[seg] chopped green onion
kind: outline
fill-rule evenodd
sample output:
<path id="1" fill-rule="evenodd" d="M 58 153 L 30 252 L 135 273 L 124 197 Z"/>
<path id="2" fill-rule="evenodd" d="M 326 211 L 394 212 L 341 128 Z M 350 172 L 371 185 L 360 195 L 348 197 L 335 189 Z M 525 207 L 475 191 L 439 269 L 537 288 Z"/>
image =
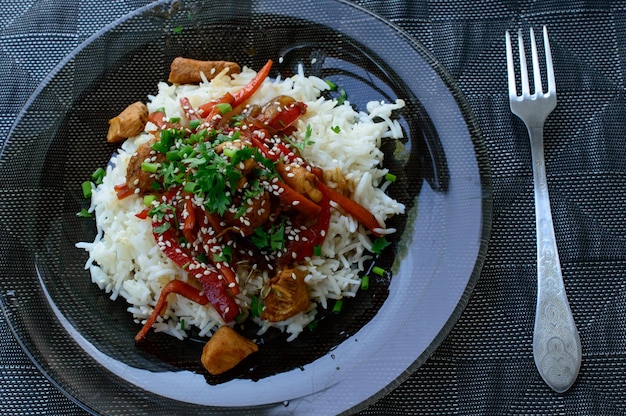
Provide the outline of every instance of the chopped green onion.
<path id="1" fill-rule="evenodd" d="M 337 89 L 337 85 L 333 82 L 330 80 L 325 80 L 326 84 L 329 86 L 331 91 L 336 91 Z"/>
<path id="2" fill-rule="evenodd" d="M 166 222 L 156 227 L 154 227 L 154 232 L 157 234 L 161 234 L 168 230 L 170 228 L 170 224 Z"/>
<path id="3" fill-rule="evenodd" d="M 335 126 L 331 127 L 331 129 L 334 133 L 338 134 L 342 131 L 341 130 L 340 126 Z"/>
<path id="4" fill-rule="evenodd" d="M 159 112 L 165 114 L 165 109 L 164 107 L 160 107 L 156 109 L 155 112 Z"/>
<path id="5" fill-rule="evenodd" d="M 322 248 L 321 245 L 315 245 L 314 248 L 313 252 L 314 256 L 321 256 L 322 252 Z"/>
<path id="6" fill-rule="evenodd" d="M 179 151 L 177 150 L 171 150 L 166 152 L 166 160 L 172 162 L 181 160 L 181 156 Z"/>
<path id="7" fill-rule="evenodd" d="M 228 112 L 232 111 L 232 106 L 228 103 L 218 103 L 220 104 L 216 104 L 215 106 L 221 114 L 224 114 Z"/>
<path id="8" fill-rule="evenodd" d="M 262 313 L 263 307 L 262 303 L 257 296 L 253 296 L 252 295 L 251 300 L 250 312 L 253 317 L 260 317 L 261 313 Z"/>
<path id="9" fill-rule="evenodd" d="M 341 311 L 343 307 L 343 303 L 342 299 L 337 299 L 339 300 L 336 300 L 332 310 L 332 313 L 338 314 L 337 313 L 341 312 Z"/>
<path id="10" fill-rule="evenodd" d="M 237 151 L 237 149 L 225 147 L 222 152 L 225 155 L 231 159 L 236 155 Z"/>
<path id="11" fill-rule="evenodd" d="M 201 263 L 208 263 L 209 260 L 207 255 L 204 253 L 198 253 L 197 258 Z"/>
<path id="12" fill-rule="evenodd" d="M 157 191 L 161 189 L 161 184 L 157 181 L 153 181 L 150 187 L 152 190 Z"/>
<path id="13" fill-rule="evenodd" d="M 380 276 L 384 276 L 385 272 L 386 271 L 382 268 L 377 266 L 375 266 L 372 268 L 372 272 Z"/>
<path id="14" fill-rule="evenodd" d="M 364 291 L 369 289 L 369 282 L 370 280 L 368 275 L 364 275 L 361 279 L 361 287 L 360 285 L 361 290 L 365 290 Z"/>
<path id="15" fill-rule="evenodd" d="M 190 182 L 186 182 L 183 188 L 184 190 L 184 192 L 190 193 L 194 193 L 196 187 L 196 183 L 194 182 L 188 181 Z"/>
<path id="16" fill-rule="evenodd" d="M 78 217 L 83 218 L 92 218 L 93 216 L 86 208 L 82 208 L 81 211 L 76 214 Z"/>
<path id="17" fill-rule="evenodd" d="M 92 175 L 92 179 L 95 181 L 96 185 L 102 184 L 103 180 L 103 179 L 106 175 L 106 170 L 100 167 L 94 171 Z"/>
<path id="18" fill-rule="evenodd" d="M 198 119 L 194 119 L 189 122 L 189 128 L 193 130 L 194 130 L 202 124 L 202 121 Z"/>
<path id="19" fill-rule="evenodd" d="M 181 34 L 183 32 L 183 28 L 182 26 L 178 26 L 174 28 L 173 31 L 174 34 Z"/>
<path id="20" fill-rule="evenodd" d="M 339 96 L 337 99 L 337 105 L 343 105 L 347 99 L 347 95 L 346 91 L 342 88 L 340 88 L 339 91 Z"/>
<path id="21" fill-rule="evenodd" d="M 312 320 L 308 325 L 308 329 L 312 331 L 316 329 L 319 323 L 319 321 L 317 320 Z"/>
<path id="22" fill-rule="evenodd" d="M 84 198 L 90 198 L 92 194 L 92 190 L 93 186 L 91 182 L 90 181 L 86 181 L 81 184 L 81 187 Z"/>
<path id="23" fill-rule="evenodd" d="M 156 195 L 145 195 L 143 199 L 143 202 L 145 206 L 149 206 L 157 199 Z"/>
<path id="24" fill-rule="evenodd" d="M 396 175 L 389 173 L 388 172 L 385 176 L 385 179 L 390 182 L 395 182 L 397 178 Z"/>
<path id="25" fill-rule="evenodd" d="M 185 330 L 185 322 L 184 318 L 180 320 L 180 324 L 181 330 Z"/>
<path id="26" fill-rule="evenodd" d="M 157 151 L 155 152 L 164 153 L 169 152 L 170 146 L 168 146 L 162 142 L 156 142 L 151 145 L 151 149 Z M 163 133 L 165 131 L 164 129 Z"/>
<path id="27" fill-rule="evenodd" d="M 169 122 L 173 124 L 180 123 L 181 119 L 180 117 L 171 117 L 169 120 Z"/>
<path id="28" fill-rule="evenodd" d="M 150 173 L 156 173 L 158 170 L 159 165 L 156 163 L 147 162 L 143 162 L 141 165 L 141 170 Z"/>

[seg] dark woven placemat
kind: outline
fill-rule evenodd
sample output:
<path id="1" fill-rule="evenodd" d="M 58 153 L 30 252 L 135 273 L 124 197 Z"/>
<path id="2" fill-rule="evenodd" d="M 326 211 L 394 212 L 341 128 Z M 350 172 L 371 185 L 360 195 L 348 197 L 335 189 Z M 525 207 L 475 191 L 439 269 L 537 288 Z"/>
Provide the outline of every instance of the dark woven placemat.
<path id="1" fill-rule="evenodd" d="M 491 415 L 518 414 L 609 415 L 626 414 L 626 192 L 626 107 L 624 81 L 626 66 L 626 3 L 617 1 L 578 2 L 546 1 L 371 1 L 356 2 L 399 25 L 425 45 L 452 74 L 467 98 L 483 132 L 491 163 L 494 197 L 492 237 L 482 273 L 467 308 L 447 339 L 419 371 L 401 386 L 362 413 L 368 415 L 440 414 Z M 504 31 L 545 25 L 549 27 L 560 103 L 546 124 L 546 157 L 552 207 L 565 283 L 583 347 L 583 363 L 578 383 L 567 393 L 558 395 L 545 386 L 534 366 L 531 348 L 536 284 L 534 215 L 529 143 L 523 123 L 509 112 L 504 50 Z M 149 1 L 98 1 L 24 0 L 20 2 L 1 0 L 0 7 L 0 141 L 4 140 L 20 108 L 49 71 L 68 53 L 98 29 Z M 85 413 L 50 383 L 21 351 L 2 316 L 0 321 L 0 414 L 80 415 Z"/>

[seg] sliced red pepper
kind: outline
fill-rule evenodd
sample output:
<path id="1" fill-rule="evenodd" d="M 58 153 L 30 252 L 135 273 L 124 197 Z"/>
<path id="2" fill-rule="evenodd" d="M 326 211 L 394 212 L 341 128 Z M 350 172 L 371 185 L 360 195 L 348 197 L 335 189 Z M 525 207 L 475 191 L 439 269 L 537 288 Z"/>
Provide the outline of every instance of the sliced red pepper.
<path id="1" fill-rule="evenodd" d="M 288 128 L 298 120 L 306 111 L 307 105 L 299 101 L 295 101 L 286 107 L 282 107 L 281 111 L 275 113 L 271 119 L 267 120 L 265 124 L 269 127 L 270 130 L 277 132 L 283 131 Z"/>
<path id="2" fill-rule="evenodd" d="M 231 103 L 233 107 L 237 107 L 240 104 L 246 101 L 259 89 L 263 82 L 269 75 L 270 70 L 274 61 L 268 60 L 266 64 L 260 69 L 252 80 L 245 86 L 233 94 L 234 99 L 235 100 Z"/>
<path id="3" fill-rule="evenodd" d="M 158 317 L 164 313 L 167 306 L 167 298 L 169 294 L 176 293 L 201 305 L 205 305 L 209 302 L 207 297 L 202 294 L 199 290 L 185 282 L 178 280 L 172 280 L 165 285 L 160 294 L 156 305 L 152 313 L 137 335 L 135 337 L 135 342 L 139 342 L 143 340 Z"/>
<path id="4" fill-rule="evenodd" d="M 186 116 L 189 120 L 196 120 L 201 118 L 198 114 L 198 112 L 194 109 L 189 100 L 187 97 L 180 97 L 179 101 L 184 112 Z"/>
<path id="5" fill-rule="evenodd" d="M 278 196 L 282 204 L 286 207 L 296 210 L 308 218 L 314 218 L 319 214 L 322 209 L 320 206 L 305 196 L 301 194 L 280 180 L 272 184 L 277 186 L 278 188 L 274 193 Z"/>
<path id="6" fill-rule="evenodd" d="M 144 220 L 148 217 L 148 214 L 150 210 L 149 208 L 145 208 L 140 212 L 134 215 L 138 218 Z"/>
<path id="7" fill-rule="evenodd" d="M 207 235 L 204 240 L 204 243 L 207 248 L 208 254 L 211 260 L 221 275 L 225 278 L 227 287 L 231 290 L 234 295 L 238 295 L 240 291 L 237 279 L 236 272 L 232 268 L 228 262 L 221 260 L 217 260 L 215 254 L 215 250 L 219 251 L 222 247 L 216 244 L 214 236 L 212 234 L 211 236 Z"/>
<path id="8" fill-rule="evenodd" d="M 199 110 L 201 110 L 202 117 L 205 122 L 210 124 L 214 126 L 218 124 L 221 120 L 221 113 L 220 104 L 227 104 L 232 105 L 234 99 L 233 95 L 228 92 L 218 100 L 207 103 L 199 107 Z"/>
<path id="9" fill-rule="evenodd" d="M 273 161 L 274 162 L 278 160 L 279 156 L 277 153 L 271 151 L 263 142 L 260 138 L 254 135 L 250 135 L 248 138 L 253 145 L 259 150 L 264 157 Z"/>
<path id="10" fill-rule="evenodd" d="M 185 238 L 189 243 L 193 243 L 195 241 L 196 219 L 196 211 L 193 202 L 191 194 L 185 192 L 184 196 L 186 217 L 184 219 L 183 227 L 182 231 Z"/>
<path id="11" fill-rule="evenodd" d="M 361 205 L 355 201 L 330 188 L 324 184 L 320 182 L 320 189 L 323 189 L 327 194 L 330 200 L 334 201 L 342 208 L 369 230 L 376 236 L 380 236 L 382 235 L 374 230 L 381 228 L 381 227 L 375 217 Z"/>
<path id="12" fill-rule="evenodd" d="M 203 213 L 205 216 L 208 223 L 214 230 L 217 234 L 223 233 L 222 232 L 223 228 L 221 224 L 220 223 L 220 217 L 214 213 L 209 213 L 209 212 L 198 207 Z"/>
<path id="13" fill-rule="evenodd" d="M 290 163 L 295 162 L 298 157 L 298 155 L 287 147 L 286 145 L 282 143 L 278 143 L 276 146 L 281 152 L 283 156 L 289 164 Z"/>
<path id="14" fill-rule="evenodd" d="M 158 127 L 159 130 L 164 130 L 173 127 L 173 126 L 170 122 L 166 120 L 166 114 L 162 111 L 157 111 L 150 113 L 148 116 L 148 121 L 154 124 Z"/>
<path id="15" fill-rule="evenodd" d="M 322 193 L 323 196 L 320 202 L 320 212 L 314 225 L 308 227 L 300 233 L 298 240 L 290 240 L 290 245 L 287 250 L 297 254 L 295 258 L 291 257 L 297 262 L 301 262 L 304 258 L 313 256 L 314 252 L 316 246 L 321 246 L 324 242 L 329 228 L 331 215 L 330 208 L 330 200 L 328 195 L 322 187 L 318 183 L 318 188 Z"/>
<path id="16" fill-rule="evenodd" d="M 114 190 L 116 191 L 117 198 L 120 200 L 125 198 L 134 194 L 133 190 L 130 189 L 126 183 L 122 183 L 124 184 L 119 184 L 114 186 Z"/>
<path id="17" fill-rule="evenodd" d="M 153 221 L 153 234 L 160 247 L 164 254 L 180 267 L 186 270 L 201 281 L 205 290 L 203 291 L 209 301 L 226 323 L 231 321 L 239 314 L 239 309 L 234 299 L 229 292 L 225 281 L 216 270 L 204 266 L 186 252 L 176 240 L 172 231 L 171 227 L 165 230 L 161 230 L 158 228 L 165 224 L 164 220 Z"/>

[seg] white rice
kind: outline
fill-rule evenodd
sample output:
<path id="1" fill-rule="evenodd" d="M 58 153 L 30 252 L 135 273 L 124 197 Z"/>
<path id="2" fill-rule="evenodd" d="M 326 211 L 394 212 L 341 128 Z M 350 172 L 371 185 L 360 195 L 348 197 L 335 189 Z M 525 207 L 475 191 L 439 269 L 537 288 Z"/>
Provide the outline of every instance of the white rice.
<path id="1" fill-rule="evenodd" d="M 251 103 L 262 104 L 279 95 L 287 95 L 306 103 L 308 112 L 298 121 L 296 137 L 303 141 L 307 125 L 313 129 L 310 139 L 313 143 L 304 147 L 303 157 L 326 171 L 339 170 L 346 178 L 352 198 L 374 214 L 383 230 L 387 218 L 404 212 L 404 206 L 385 194 L 387 169 L 382 168 L 383 153 L 379 149 L 382 137 L 402 138 L 402 128 L 391 116 L 393 111 L 405 105 L 400 99 L 394 103 L 369 102 L 366 112 L 356 112 L 347 101 L 338 107 L 335 101 L 319 98 L 322 91 L 329 88 L 325 81 L 314 76 L 305 77 L 301 69 L 298 74 L 288 79 L 267 80 L 251 99 Z M 86 266 L 94 283 L 114 300 L 121 296 L 131 305 L 128 310 L 137 322 L 143 324 L 152 312 L 162 288 L 172 279 L 187 281 L 187 273 L 167 258 L 155 244 L 150 221 L 137 218 L 135 214 L 144 209 L 142 198 L 134 195 L 118 201 L 114 186 L 125 182 L 127 163 L 138 145 L 150 139 L 156 127 L 147 123 L 146 132 L 125 141 L 109 165 L 103 183 L 94 188 L 89 209 L 96 216 L 97 234 L 93 242 L 82 242 L 75 245 L 90 253 Z M 272 327 L 285 331 L 292 341 L 314 319 L 318 307 L 327 308 L 330 301 L 355 296 L 367 261 L 372 258 L 370 236 L 357 221 L 333 208 L 329 230 L 322 248 L 322 256 L 310 259 L 298 266 L 309 273 L 305 279 L 312 301 L 309 310 L 278 323 L 268 322 L 255 318 L 260 327 L 259 335 Z M 174 85 L 159 83 L 157 96 L 149 96 L 148 108 L 151 113 L 162 106 L 169 117 L 184 117 L 179 101 L 179 97 L 188 97 L 194 107 L 238 89 L 248 83 L 257 73 L 244 67 L 241 73 L 232 77 L 222 73 L 209 82 L 205 79 L 200 85 Z M 186 330 L 193 326 L 199 328 L 200 334 L 208 336 L 223 323 L 218 313 L 210 306 L 201 306 L 178 295 L 170 295 L 167 313 L 154 325 L 154 329 L 182 339 L 186 336 Z M 252 269 L 243 263 L 236 268 L 242 288 L 237 300 L 242 307 L 249 306 L 251 296 L 257 294 L 272 275 Z"/>

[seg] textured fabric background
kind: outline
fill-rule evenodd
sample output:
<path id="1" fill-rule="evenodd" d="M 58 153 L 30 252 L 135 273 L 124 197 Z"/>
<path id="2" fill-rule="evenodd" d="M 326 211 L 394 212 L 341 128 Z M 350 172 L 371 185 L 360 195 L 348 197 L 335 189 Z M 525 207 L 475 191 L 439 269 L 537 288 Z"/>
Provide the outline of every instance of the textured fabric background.
<path id="1" fill-rule="evenodd" d="M 492 237 L 483 270 L 468 306 L 453 331 L 425 365 L 401 386 L 362 413 L 366 415 L 454 414 L 467 415 L 547 414 L 578 415 L 617 415 L 626 413 L 626 193 L 626 117 L 624 79 L 626 67 L 626 3 L 618 1 L 510 1 L 444 0 L 386 1 L 362 0 L 356 2 L 397 24 L 423 43 L 451 73 L 468 99 L 482 129 L 491 162 L 494 196 Z M 534 214 L 529 144 L 523 124 L 509 112 L 504 50 L 504 31 L 545 25 L 549 27 L 557 81 L 559 103 L 545 128 L 547 171 L 557 238 L 566 287 L 582 342 L 583 362 L 578 382 L 567 394 L 555 394 L 542 382 L 534 366 L 531 349 L 536 282 Z M 4 141 L 15 118 L 30 94 L 56 64 L 91 34 L 117 18 L 150 2 L 125 0 L 100 1 L 22 0 L 0 0 L 0 142 Z M 83 411 L 48 381 L 25 356 L 0 315 L 0 414 L 83 415 Z"/>

